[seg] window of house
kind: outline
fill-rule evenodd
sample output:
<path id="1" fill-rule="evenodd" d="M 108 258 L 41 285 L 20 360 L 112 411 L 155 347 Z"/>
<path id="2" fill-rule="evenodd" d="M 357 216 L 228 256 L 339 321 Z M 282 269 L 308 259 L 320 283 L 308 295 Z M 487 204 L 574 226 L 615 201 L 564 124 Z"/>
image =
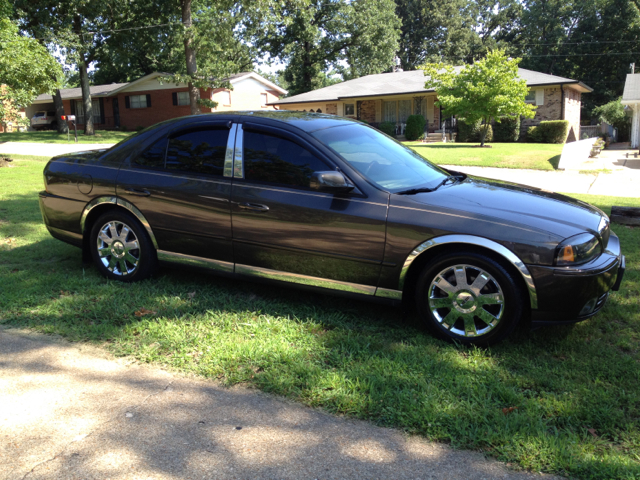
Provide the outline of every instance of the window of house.
<path id="1" fill-rule="evenodd" d="M 267 105 L 267 101 L 268 101 L 266 92 L 262 94 L 260 94 L 261 100 L 261 105 L 262 107 L 266 107 Z"/>
<path id="2" fill-rule="evenodd" d="M 148 106 L 147 103 L 147 96 L 145 95 L 130 95 L 129 98 L 130 108 L 145 108 Z"/>
<path id="3" fill-rule="evenodd" d="M 396 101 L 385 101 L 383 105 L 384 107 L 384 112 L 383 117 L 385 122 L 391 122 L 396 123 L 397 119 L 396 111 L 397 103 Z"/>
<path id="4" fill-rule="evenodd" d="M 222 91 L 224 92 L 220 92 L 221 104 L 225 106 L 230 106 L 231 104 L 230 92 L 228 91 Z"/>
<path id="5" fill-rule="evenodd" d="M 406 122 L 408 118 L 411 114 L 412 101 L 410 100 L 400 100 L 399 103 L 399 121 L 402 123 L 406 123 Z"/>
<path id="6" fill-rule="evenodd" d="M 75 106 L 76 124 L 85 124 L 84 104 L 82 100 L 75 100 Z M 93 123 L 98 124 L 102 123 L 100 103 L 99 99 L 92 99 L 92 105 Z"/>
<path id="7" fill-rule="evenodd" d="M 167 138 L 164 137 L 158 141 L 145 150 L 145 151 L 133 160 L 134 165 L 149 168 L 161 169 L 164 168 L 165 157 L 167 142 Z"/>
<path id="8" fill-rule="evenodd" d="M 347 116 L 354 116 L 355 114 L 355 108 L 354 104 L 345 104 L 344 109 L 344 115 Z"/>
<path id="9" fill-rule="evenodd" d="M 230 131 L 225 128 L 215 129 L 210 128 L 185 132 L 172 137 L 169 141 L 165 165 L 166 170 L 175 170 L 190 173 L 197 173 L 222 176 L 228 135 Z"/>
<path id="10" fill-rule="evenodd" d="M 177 105 L 181 106 L 185 106 L 190 105 L 190 103 L 189 92 L 177 92 Z"/>
<path id="11" fill-rule="evenodd" d="M 536 104 L 536 91 L 534 90 L 529 90 L 529 91 L 525 98 L 525 102 L 531 104 Z"/>
<path id="12" fill-rule="evenodd" d="M 244 167 L 246 180 L 304 188 L 309 188 L 312 173 L 316 171 L 325 171 L 330 169 L 327 165 L 302 146 L 283 138 L 267 134 L 245 130 L 244 135 Z"/>
<path id="13" fill-rule="evenodd" d="M 84 118 L 84 106 L 82 101 L 75 100 L 75 106 L 76 124 L 83 124 L 85 123 Z"/>
<path id="14" fill-rule="evenodd" d="M 99 99 L 94 100 L 96 101 L 92 101 L 92 106 L 93 122 L 94 124 L 98 124 L 102 123 L 101 107 Z"/>

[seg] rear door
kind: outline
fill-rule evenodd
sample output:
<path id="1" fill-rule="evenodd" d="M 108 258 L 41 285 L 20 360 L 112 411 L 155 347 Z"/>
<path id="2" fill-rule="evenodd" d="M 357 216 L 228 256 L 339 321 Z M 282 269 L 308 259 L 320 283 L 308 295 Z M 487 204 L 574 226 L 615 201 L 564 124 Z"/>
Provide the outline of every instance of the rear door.
<path id="1" fill-rule="evenodd" d="M 207 259 L 219 260 L 224 270 L 232 271 L 231 220 L 230 213 L 231 173 L 224 175 L 224 166 L 229 136 L 229 128 L 226 122 L 182 128 L 158 140 L 121 169 L 118 177 L 117 194 L 137 207 L 147 219 L 155 235 L 161 255 L 170 252 Z"/>
<path id="2" fill-rule="evenodd" d="M 370 294 L 375 291 L 383 259 L 387 205 L 381 198 L 376 199 L 366 198 L 357 188 L 353 193 L 336 195 L 312 190 L 309 183 L 313 171 L 336 170 L 336 166 L 314 146 L 289 131 L 249 123 L 238 127 L 232 193 L 232 212 L 235 262 L 237 273 L 262 276 L 293 282 Z"/>

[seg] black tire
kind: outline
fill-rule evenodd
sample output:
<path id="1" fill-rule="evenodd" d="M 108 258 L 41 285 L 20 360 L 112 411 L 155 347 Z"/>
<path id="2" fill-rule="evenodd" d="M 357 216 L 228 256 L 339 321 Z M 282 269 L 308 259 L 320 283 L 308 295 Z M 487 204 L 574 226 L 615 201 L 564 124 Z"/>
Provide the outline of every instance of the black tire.
<path id="1" fill-rule="evenodd" d="M 102 275 L 110 279 L 125 282 L 133 282 L 142 280 L 151 276 L 157 267 L 157 253 L 146 231 L 137 219 L 130 214 L 121 210 L 112 210 L 101 215 L 93 224 L 90 235 L 90 248 L 93 261 Z"/>
<path id="2" fill-rule="evenodd" d="M 527 298 L 513 274 L 501 263 L 485 255 L 470 251 L 460 251 L 445 254 L 430 261 L 424 268 L 416 286 L 416 300 L 418 312 L 426 327 L 436 338 L 468 345 L 486 346 L 498 343 L 512 333 L 522 318 Z M 458 285 L 458 274 L 462 281 Z"/>

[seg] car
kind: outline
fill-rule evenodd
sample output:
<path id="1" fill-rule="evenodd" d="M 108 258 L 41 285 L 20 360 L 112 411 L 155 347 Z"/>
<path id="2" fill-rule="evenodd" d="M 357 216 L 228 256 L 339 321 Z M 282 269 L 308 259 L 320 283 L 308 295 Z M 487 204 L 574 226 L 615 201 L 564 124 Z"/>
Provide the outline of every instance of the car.
<path id="1" fill-rule="evenodd" d="M 505 339 L 519 324 L 536 326 L 581 321 L 599 312 L 611 291 L 619 290 L 626 262 L 606 214 L 587 203 L 540 189 L 472 176 L 438 167 L 395 140 L 363 122 L 331 115 L 283 111 L 203 114 L 166 121 L 146 129 L 109 149 L 53 157 L 44 169 L 45 189 L 38 195 L 45 224 L 53 237 L 83 249 L 85 259 L 92 259 L 100 273 L 109 279 L 131 282 L 149 278 L 160 264 L 199 269 L 233 277 L 262 280 L 397 304 L 414 305 L 424 326 L 438 338 L 464 344 L 489 345 Z"/>
<path id="2" fill-rule="evenodd" d="M 55 112 L 47 111 L 37 111 L 31 119 L 31 126 L 34 130 L 55 129 L 57 125 L 57 121 Z"/>

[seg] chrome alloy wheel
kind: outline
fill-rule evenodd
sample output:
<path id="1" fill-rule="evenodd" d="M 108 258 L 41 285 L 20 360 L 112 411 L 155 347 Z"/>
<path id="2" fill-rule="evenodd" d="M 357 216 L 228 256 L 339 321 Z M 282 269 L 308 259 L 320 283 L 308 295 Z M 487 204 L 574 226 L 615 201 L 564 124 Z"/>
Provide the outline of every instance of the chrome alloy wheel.
<path id="1" fill-rule="evenodd" d="M 106 268 L 115 275 L 124 276 L 133 274 L 136 270 L 139 264 L 140 258 L 140 249 L 138 240 L 133 230 L 127 225 L 119 221 L 111 221 L 101 227 L 97 237 L 97 248 L 99 259 Z"/>
<path id="2" fill-rule="evenodd" d="M 504 313 L 504 297 L 502 289 L 496 280 L 489 274 L 481 268 L 470 265 L 455 265 L 448 267 L 435 276 L 429 287 L 428 294 L 429 307 L 433 316 L 442 326 L 452 333 L 464 337 L 476 337 L 487 334 L 497 326 Z"/>

